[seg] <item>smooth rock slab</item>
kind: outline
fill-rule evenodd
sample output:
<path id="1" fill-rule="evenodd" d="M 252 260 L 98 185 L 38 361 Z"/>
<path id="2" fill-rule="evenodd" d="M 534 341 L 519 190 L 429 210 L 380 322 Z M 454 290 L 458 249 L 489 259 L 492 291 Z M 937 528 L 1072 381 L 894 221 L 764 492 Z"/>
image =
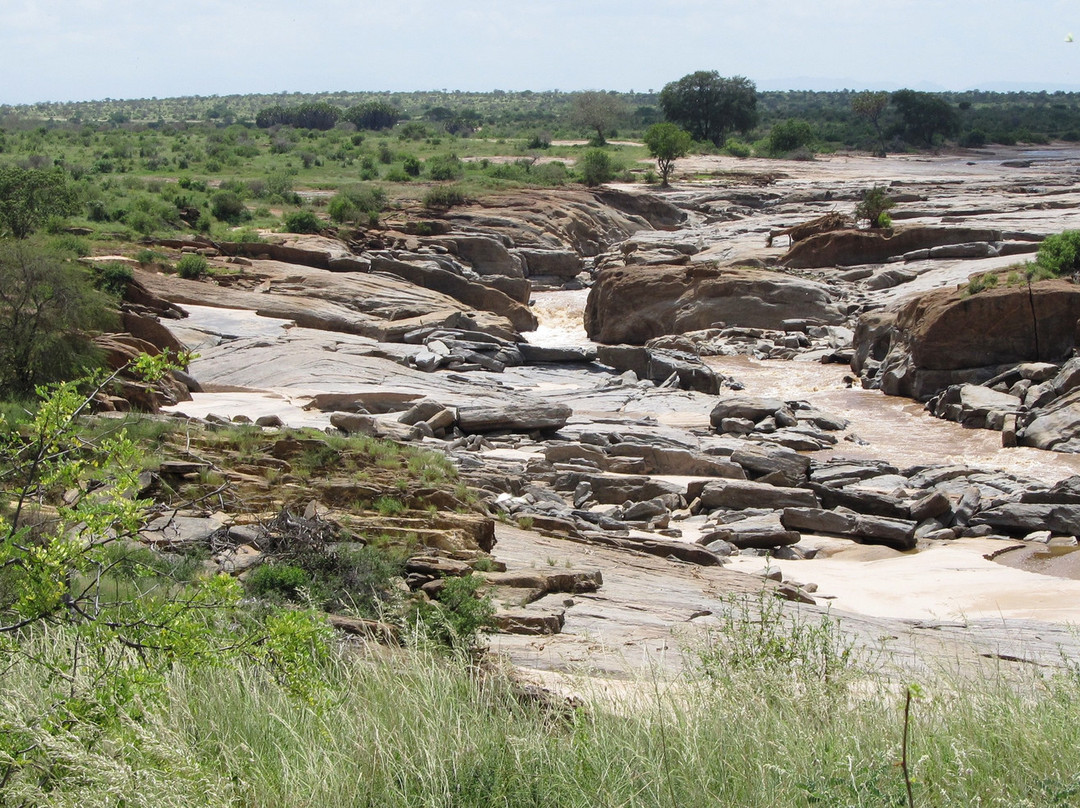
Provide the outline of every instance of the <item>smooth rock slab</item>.
<path id="1" fill-rule="evenodd" d="M 703 506 L 709 508 L 726 508 L 738 510 L 749 508 L 758 508 L 781 509 L 791 507 L 818 507 L 819 503 L 813 492 L 805 489 L 781 487 L 749 481 L 727 480 L 705 483 L 698 495 Z M 688 492 L 688 498 L 692 496 L 692 492 Z"/>
<path id="2" fill-rule="evenodd" d="M 565 404 L 523 400 L 514 403 L 465 406 L 458 408 L 458 427 L 465 433 L 487 432 L 504 430 L 522 432 L 557 430 L 565 426 L 573 410 Z"/>

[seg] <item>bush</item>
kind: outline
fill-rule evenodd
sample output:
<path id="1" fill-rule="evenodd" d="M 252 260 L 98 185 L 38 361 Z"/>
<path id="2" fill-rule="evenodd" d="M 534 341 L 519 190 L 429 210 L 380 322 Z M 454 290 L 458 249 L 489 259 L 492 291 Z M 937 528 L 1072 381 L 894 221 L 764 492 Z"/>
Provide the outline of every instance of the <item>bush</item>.
<path id="1" fill-rule="evenodd" d="M 201 278 L 207 273 L 208 267 L 208 261 L 204 256 L 193 253 L 189 253 L 182 256 L 176 265 L 176 270 L 181 278 L 189 280 L 196 280 Z"/>
<path id="2" fill-rule="evenodd" d="M 211 211 L 215 218 L 233 225 L 238 224 L 250 216 L 241 198 L 235 193 L 231 191 L 218 191 L 211 199 Z"/>
<path id="3" fill-rule="evenodd" d="M 343 188 L 329 203 L 328 210 L 331 220 L 340 223 L 351 221 L 359 221 L 366 217 L 369 221 L 373 215 L 377 219 L 379 213 L 385 208 L 387 200 L 385 191 L 377 186 L 372 186 L 359 184 Z"/>
<path id="4" fill-rule="evenodd" d="M 422 165 L 419 159 L 412 155 L 408 155 L 403 162 L 403 169 L 404 173 L 411 177 L 418 177 L 421 172 Z"/>
<path id="5" fill-rule="evenodd" d="M 458 186 L 440 186 L 431 188 L 424 194 L 422 202 L 426 208 L 436 210 L 440 209 L 444 210 L 465 203 L 467 199 L 464 193 Z"/>
<path id="6" fill-rule="evenodd" d="M 592 187 L 611 181 L 616 173 L 616 169 L 607 153 L 601 149 L 591 149 L 585 152 L 578 165 L 582 180 L 585 185 Z"/>
<path id="7" fill-rule="evenodd" d="M 289 564 L 262 564 L 252 571 L 245 582 L 247 591 L 254 596 L 274 601 L 283 601 L 300 602 L 301 592 L 312 582 L 309 574 L 302 568 Z"/>
<path id="8" fill-rule="evenodd" d="M 747 158 L 751 156 L 752 152 L 751 146 L 738 139 L 730 136 L 725 142 L 722 150 L 729 155 L 738 158 Z"/>
<path id="9" fill-rule="evenodd" d="M 455 155 L 437 155 L 429 158 L 426 162 L 430 179 L 437 181 L 448 181 L 460 179 L 464 173 L 464 163 Z"/>
<path id="10" fill-rule="evenodd" d="M 773 126 L 769 135 L 769 146 L 771 154 L 780 154 L 793 151 L 807 146 L 812 142 L 814 137 L 812 127 L 807 121 L 799 119 L 789 119 Z"/>
<path id="11" fill-rule="evenodd" d="M 97 288 L 109 294 L 119 298 L 123 297 L 129 284 L 134 278 L 133 271 L 129 266 L 116 262 L 108 262 L 98 267 L 99 274 L 97 280 Z"/>
<path id="12" fill-rule="evenodd" d="M 1055 276 L 1080 272 L 1080 230 L 1068 230 L 1048 237 L 1040 244 L 1035 263 Z"/>
<path id="13" fill-rule="evenodd" d="M 891 226 L 891 221 L 886 212 L 895 206 L 895 201 L 889 198 L 885 188 L 880 186 L 875 186 L 864 192 L 863 199 L 854 211 L 855 219 L 860 220 L 866 220 L 872 228 L 885 228 Z"/>
<path id="14" fill-rule="evenodd" d="M 459 652 L 472 652 L 479 647 L 482 633 L 491 631 L 495 609 L 489 597 L 479 595 L 478 591 L 484 582 L 480 577 L 471 574 L 465 577 L 447 579 L 438 596 L 438 604 L 420 602 L 413 616 L 413 622 L 427 640 Z"/>
<path id="15" fill-rule="evenodd" d="M 283 232 L 302 234 L 315 234 L 321 232 L 324 226 L 321 220 L 316 216 L 314 212 L 307 210 L 289 212 L 285 215 L 283 221 Z"/>

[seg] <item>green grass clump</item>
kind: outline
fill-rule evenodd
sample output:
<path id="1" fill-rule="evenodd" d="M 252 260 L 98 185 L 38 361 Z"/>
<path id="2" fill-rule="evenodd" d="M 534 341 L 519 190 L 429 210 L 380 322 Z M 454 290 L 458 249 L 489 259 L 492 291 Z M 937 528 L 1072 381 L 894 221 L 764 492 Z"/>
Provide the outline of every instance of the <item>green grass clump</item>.
<path id="1" fill-rule="evenodd" d="M 208 261 L 204 256 L 193 253 L 187 253 L 180 258 L 176 265 L 176 270 L 181 278 L 189 280 L 198 280 L 207 274 L 208 268 Z"/>

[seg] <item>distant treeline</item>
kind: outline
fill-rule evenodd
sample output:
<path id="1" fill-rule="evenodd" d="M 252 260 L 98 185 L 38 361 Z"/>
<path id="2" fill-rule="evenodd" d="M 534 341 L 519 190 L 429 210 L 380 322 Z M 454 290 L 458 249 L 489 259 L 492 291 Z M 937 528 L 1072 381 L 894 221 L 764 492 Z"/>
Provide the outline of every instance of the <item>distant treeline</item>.
<path id="1" fill-rule="evenodd" d="M 0 127 L 16 129 L 45 125 L 172 126 L 197 123 L 325 128 L 351 124 L 360 129 L 382 129 L 399 123 L 422 122 L 458 136 L 515 137 L 538 134 L 547 137 L 578 137 L 588 133 L 573 120 L 574 99 L 581 94 L 568 92 L 496 91 L 484 93 L 431 91 L 370 93 L 334 92 L 312 94 L 290 93 L 51 103 L 0 107 Z M 751 142 L 766 137 L 777 123 L 807 122 L 816 150 L 874 149 L 882 136 L 890 151 L 949 143 L 975 147 L 987 144 L 1042 143 L 1054 140 L 1080 141 L 1080 93 L 1052 92 L 1020 92 L 892 93 L 878 121 L 880 132 L 852 108 L 857 91 L 774 91 L 757 93 L 757 125 L 748 135 Z M 657 91 L 612 93 L 621 111 L 611 137 L 639 137 L 649 125 L 663 119 Z M 934 99 L 941 107 L 943 125 L 932 132 L 929 143 L 911 126 L 910 112 L 896 101 L 906 93 L 915 99 Z"/>

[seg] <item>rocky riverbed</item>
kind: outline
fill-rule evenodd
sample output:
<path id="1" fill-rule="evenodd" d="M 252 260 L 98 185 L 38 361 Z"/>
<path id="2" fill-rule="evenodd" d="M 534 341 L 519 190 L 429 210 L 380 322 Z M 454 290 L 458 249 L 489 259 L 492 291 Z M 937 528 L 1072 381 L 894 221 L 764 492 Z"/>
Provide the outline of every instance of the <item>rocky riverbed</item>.
<path id="1" fill-rule="evenodd" d="M 1080 648 L 1068 630 L 1080 590 L 1070 552 L 1080 531 L 1079 409 L 1074 413 L 1076 286 L 1066 281 L 1010 285 L 1007 267 L 1031 256 L 1043 237 L 1077 225 L 1080 149 L 1061 148 L 882 158 L 836 156 L 805 162 L 697 158 L 678 165 L 690 177 L 662 195 L 631 187 L 586 191 L 523 192 L 433 218 L 405 210 L 383 229 L 336 238 L 296 237 L 279 244 L 167 243 L 169 249 L 203 251 L 218 270 L 209 280 L 186 281 L 141 267 L 128 297 L 129 333 L 150 344 L 180 343 L 200 353 L 184 379 L 192 397 L 166 408 L 198 418 L 277 415 L 283 422 L 377 435 L 445 450 L 498 521 L 493 556 L 521 574 L 589 570 L 589 587 L 497 588 L 508 631 L 493 643 L 521 667 L 560 672 L 583 668 L 617 674 L 647 662 L 678 668 L 681 650 L 725 608 L 732 594 L 771 590 L 809 612 L 829 610 L 868 645 L 882 638 L 910 665 L 993 659 L 1054 664 Z M 897 200 L 893 234 L 841 228 L 802 238 L 779 232 L 829 213 L 848 215 L 870 185 L 885 185 Z M 998 287 L 971 295 L 968 277 L 1002 272 Z"/>

